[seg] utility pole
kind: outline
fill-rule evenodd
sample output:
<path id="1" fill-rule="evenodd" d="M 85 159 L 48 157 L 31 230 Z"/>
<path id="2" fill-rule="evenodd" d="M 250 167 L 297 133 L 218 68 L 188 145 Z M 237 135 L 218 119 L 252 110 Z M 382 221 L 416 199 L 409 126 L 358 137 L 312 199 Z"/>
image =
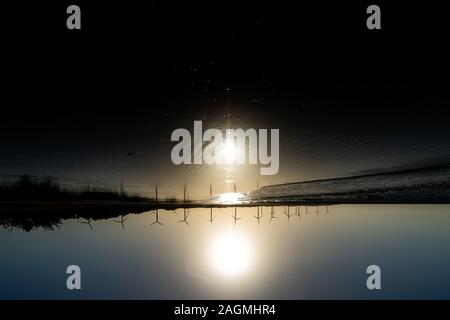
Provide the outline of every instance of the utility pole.
<path id="1" fill-rule="evenodd" d="M 210 222 L 213 223 L 213 209 L 211 206 L 210 211 Z M 212 195 L 212 185 L 210 182 L 210 198 Z"/>

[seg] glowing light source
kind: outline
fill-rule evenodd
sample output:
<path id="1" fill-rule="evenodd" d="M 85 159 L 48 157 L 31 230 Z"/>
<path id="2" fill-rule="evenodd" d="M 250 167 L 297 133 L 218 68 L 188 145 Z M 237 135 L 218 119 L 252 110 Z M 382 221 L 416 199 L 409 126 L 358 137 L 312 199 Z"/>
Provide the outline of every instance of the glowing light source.
<path id="1" fill-rule="evenodd" d="M 228 193 L 224 193 L 219 195 L 218 200 L 218 202 L 223 204 L 228 203 L 232 204 L 237 203 L 239 203 L 241 199 L 242 198 L 244 197 L 243 194 L 239 193 L 230 192 Z"/>
<path id="2" fill-rule="evenodd" d="M 253 253 L 248 241 L 240 235 L 236 233 L 231 233 L 222 236 L 212 243 L 211 252 L 211 261 L 215 270 L 228 277 L 235 277 L 242 274 L 250 268 L 253 257 Z"/>
<path id="3" fill-rule="evenodd" d="M 229 164 L 234 164 L 235 162 L 236 154 L 236 150 L 235 146 L 234 141 L 230 139 L 226 139 L 226 141 L 223 147 L 224 158 L 226 163 Z"/>

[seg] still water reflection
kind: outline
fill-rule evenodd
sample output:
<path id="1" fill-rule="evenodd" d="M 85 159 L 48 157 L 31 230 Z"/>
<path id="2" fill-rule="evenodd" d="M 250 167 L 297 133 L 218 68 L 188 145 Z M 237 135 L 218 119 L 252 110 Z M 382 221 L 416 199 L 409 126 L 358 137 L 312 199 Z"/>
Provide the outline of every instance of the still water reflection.
<path id="1" fill-rule="evenodd" d="M 307 214 L 304 207 L 265 207 L 213 209 L 212 217 L 210 208 L 152 212 L 126 215 L 105 220 L 68 219 L 53 231 L 39 228 L 31 231 L 0 229 L 0 298 L 65 298 L 234 299 L 385 298 L 450 298 L 450 205 L 340 205 L 329 207 L 309 208 Z M 372 264 L 380 265 L 382 273 L 382 290 L 370 292 L 366 287 L 366 267 Z M 79 265 L 82 271 L 82 289 L 77 291 L 66 290 L 66 267 L 72 264 Z"/>

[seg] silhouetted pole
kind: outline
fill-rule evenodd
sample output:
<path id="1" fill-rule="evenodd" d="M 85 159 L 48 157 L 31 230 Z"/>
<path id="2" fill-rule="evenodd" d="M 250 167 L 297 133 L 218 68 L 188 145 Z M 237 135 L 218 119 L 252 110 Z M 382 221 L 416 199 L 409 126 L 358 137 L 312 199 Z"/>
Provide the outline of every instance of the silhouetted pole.
<path id="1" fill-rule="evenodd" d="M 183 208 L 183 219 L 177 222 L 183 222 L 188 226 L 189 226 L 188 219 L 189 213 L 186 208 Z"/>
<path id="2" fill-rule="evenodd" d="M 210 221 L 212 224 L 213 220 L 213 209 L 211 206 L 210 211 Z M 209 189 L 210 193 L 210 198 L 212 195 L 212 185 L 210 182 L 210 191 Z"/>
<path id="3" fill-rule="evenodd" d="M 260 224 L 260 220 L 263 216 L 262 213 L 262 209 L 261 211 L 259 206 L 257 206 L 257 215 L 255 217 L 258 221 L 258 225 Z"/>
<path id="4" fill-rule="evenodd" d="M 241 219 L 241 217 L 238 218 L 237 215 L 237 208 L 235 205 L 234 210 L 234 215 L 233 217 L 234 221 L 234 225 L 236 225 L 237 220 Z"/>
<path id="5" fill-rule="evenodd" d="M 290 219 L 290 215 L 291 217 L 290 212 L 290 208 L 291 207 L 287 206 L 285 208 L 285 214 L 287 217 L 289 222 Z"/>
<path id="6" fill-rule="evenodd" d="M 274 208 L 274 206 L 272 206 L 271 209 L 271 216 L 270 221 L 272 221 L 272 219 L 276 218 Z"/>
<path id="7" fill-rule="evenodd" d="M 124 195 L 124 181 L 122 177 L 120 187 L 120 196 L 123 201 Z"/>
<path id="8" fill-rule="evenodd" d="M 156 184 L 155 187 L 155 201 L 158 202 L 158 188 Z"/>
<path id="9" fill-rule="evenodd" d="M 127 219 L 128 217 L 123 218 L 125 217 L 122 215 L 120 217 L 120 220 L 116 220 L 115 222 L 117 223 L 121 223 L 123 230 L 125 230 L 124 223 Z"/>
<path id="10" fill-rule="evenodd" d="M 155 220 L 151 225 L 157 224 L 162 225 L 164 224 L 160 222 L 159 219 L 159 213 L 158 209 L 156 209 L 155 214 Z"/>
<path id="11" fill-rule="evenodd" d="M 235 225 L 238 219 L 237 216 L 237 208 L 235 205 L 234 210 L 235 211 L 234 218 L 234 223 Z M 233 185 L 234 183 L 234 193 L 238 192 L 237 191 L 236 184 L 234 181 Z"/>

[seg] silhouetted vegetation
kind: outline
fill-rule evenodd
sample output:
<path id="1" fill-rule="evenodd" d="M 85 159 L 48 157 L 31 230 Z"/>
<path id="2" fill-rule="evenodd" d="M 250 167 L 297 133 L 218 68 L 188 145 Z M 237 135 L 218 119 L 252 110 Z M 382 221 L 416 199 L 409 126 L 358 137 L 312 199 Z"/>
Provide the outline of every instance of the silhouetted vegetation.
<path id="1" fill-rule="evenodd" d="M 26 231 L 28 232 L 36 229 L 41 228 L 45 230 L 49 230 L 53 231 L 60 228 L 63 223 L 64 219 L 57 217 L 44 215 L 39 217 L 21 216 L 20 215 L 16 217 L 10 216 L 4 216 L 0 215 L 0 225 L 4 228 L 11 232 L 15 229 Z"/>
<path id="2" fill-rule="evenodd" d="M 87 200 L 122 201 L 138 201 L 145 200 L 137 195 L 129 195 L 124 190 L 123 185 L 120 186 L 120 192 L 105 188 L 87 186 L 81 189 L 63 189 L 52 177 L 38 178 L 27 175 L 23 175 L 11 181 L 0 183 L 0 200 L 7 201 L 48 201 Z"/>

